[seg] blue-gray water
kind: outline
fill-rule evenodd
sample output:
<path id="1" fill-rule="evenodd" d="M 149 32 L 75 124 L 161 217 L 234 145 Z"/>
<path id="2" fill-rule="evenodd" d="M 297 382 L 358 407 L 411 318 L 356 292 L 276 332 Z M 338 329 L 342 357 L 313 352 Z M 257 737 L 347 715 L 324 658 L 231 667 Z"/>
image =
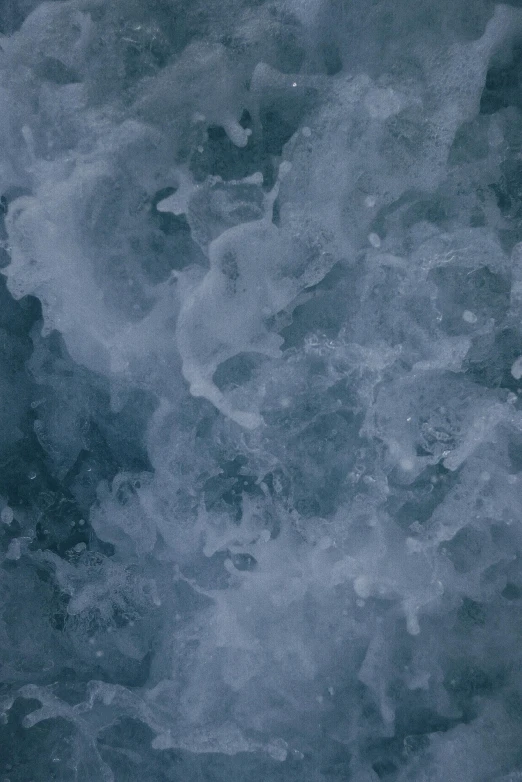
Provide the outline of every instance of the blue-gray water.
<path id="1" fill-rule="evenodd" d="M 0 782 L 520 782 L 522 778 L 522 3 L 479 0 L 0 0 Z"/>

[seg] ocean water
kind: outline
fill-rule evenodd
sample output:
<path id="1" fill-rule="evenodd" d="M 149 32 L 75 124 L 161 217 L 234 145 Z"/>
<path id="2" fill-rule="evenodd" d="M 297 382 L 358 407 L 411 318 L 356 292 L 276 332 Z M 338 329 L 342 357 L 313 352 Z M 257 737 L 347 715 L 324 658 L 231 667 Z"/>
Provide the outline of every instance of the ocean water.
<path id="1" fill-rule="evenodd" d="M 522 778 L 522 3 L 472 0 L 0 0 L 0 782 L 520 782 Z"/>

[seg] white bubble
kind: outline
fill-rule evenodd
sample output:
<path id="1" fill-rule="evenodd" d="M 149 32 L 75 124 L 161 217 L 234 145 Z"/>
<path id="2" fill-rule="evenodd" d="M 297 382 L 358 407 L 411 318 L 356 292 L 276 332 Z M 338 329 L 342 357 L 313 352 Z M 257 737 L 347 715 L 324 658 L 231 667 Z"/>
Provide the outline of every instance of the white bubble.
<path id="1" fill-rule="evenodd" d="M 1 521 L 5 524 L 9 524 L 13 521 L 14 515 L 12 508 L 8 506 L 5 506 L 0 513 L 0 517 Z"/>
<path id="2" fill-rule="evenodd" d="M 6 559 L 11 560 L 16 560 L 20 559 L 21 555 L 21 542 L 22 542 L 20 538 L 14 538 L 9 544 L 8 549 L 6 553 Z"/>
<path id="3" fill-rule="evenodd" d="M 516 359 L 511 368 L 511 373 L 514 378 L 518 380 L 522 378 L 522 355 Z"/>
<path id="4" fill-rule="evenodd" d="M 364 576 L 358 576 L 354 581 L 354 589 L 357 595 L 361 598 L 366 599 L 370 596 L 371 592 L 370 582 L 368 578 Z"/>
<path id="5" fill-rule="evenodd" d="M 462 319 L 466 322 L 470 324 L 472 324 L 476 323 L 478 319 L 476 315 L 471 311 L 469 310 L 465 310 L 462 315 Z"/>

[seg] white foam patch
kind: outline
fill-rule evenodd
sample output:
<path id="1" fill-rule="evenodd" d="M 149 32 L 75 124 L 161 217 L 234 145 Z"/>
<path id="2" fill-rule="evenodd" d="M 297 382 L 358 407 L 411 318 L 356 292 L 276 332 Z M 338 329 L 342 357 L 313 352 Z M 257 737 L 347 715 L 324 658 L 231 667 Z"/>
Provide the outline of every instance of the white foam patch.
<path id="1" fill-rule="evenodd" d="M 482 3 L 411 4 L 285 0 L 274 3 L 181 3 L 174 16 L 169 3 L 69 0 L 40 3 L 25 21 L 0 9 L 0 25 L 22 26 L 1 38 L 0 260 L 9 291 L 0 290 L 0 569 L 1 731 L 2 751 L 20 761 L 15 720 L 25 698 L 24 742 L 38 742 L 19 771 L 23 778 L 50 776 L 109 782 L 124 777 L 279 778 L 468 782 L 515 781 L 521 761 L 518 704 L 522 669 L 519 610 L 522 588 L 520 523 L 522 416 L 519 405 L 522 254 L 516 230 L 519 120 L 516 94 L 487 75 L 492 66 L 513 75 L 522 16 L 519 9 Z M 45 719 L 50 729 L 30 732 Z"/>

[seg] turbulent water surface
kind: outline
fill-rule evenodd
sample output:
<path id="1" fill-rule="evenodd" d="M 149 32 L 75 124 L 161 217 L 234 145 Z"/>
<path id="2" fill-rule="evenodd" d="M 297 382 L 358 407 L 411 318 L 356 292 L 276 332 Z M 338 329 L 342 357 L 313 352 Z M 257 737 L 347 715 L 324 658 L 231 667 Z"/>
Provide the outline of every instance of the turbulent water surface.
<path id="1" fill-rule="evenodd" d="M 15 782 L 516 782 L 522 780 L 522 215 L 522 4 L 471 0 L 0 0 L 0 781 Z"/>

